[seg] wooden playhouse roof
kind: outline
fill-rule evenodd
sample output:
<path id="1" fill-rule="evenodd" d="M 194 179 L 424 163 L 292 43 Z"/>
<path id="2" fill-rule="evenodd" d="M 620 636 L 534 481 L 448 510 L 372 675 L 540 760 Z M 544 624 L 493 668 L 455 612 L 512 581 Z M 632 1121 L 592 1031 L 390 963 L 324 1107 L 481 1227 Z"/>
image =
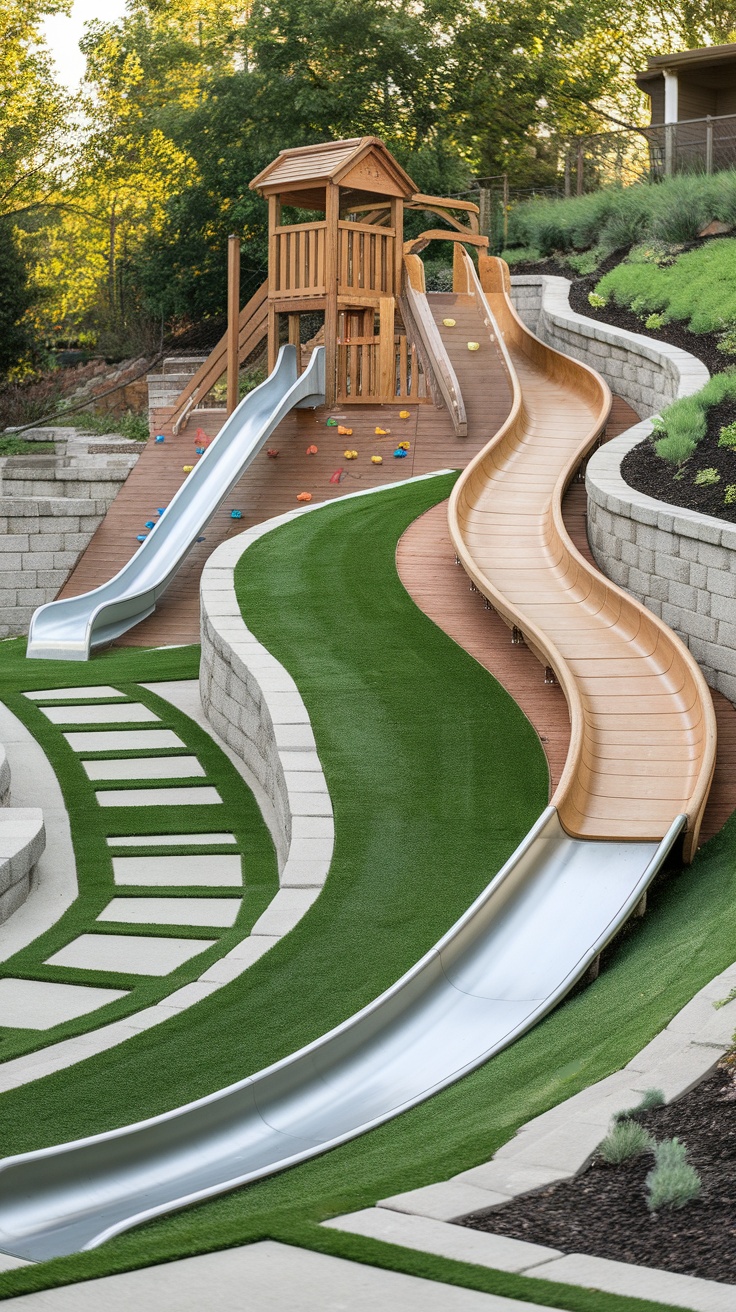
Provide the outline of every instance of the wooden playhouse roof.
<path id="1" fill-rule="evenodd" d="M 337 183 L 348 192 L 369 199 L 391 197 L 410 198 L 416 191 L 416 186 L 379 138 L 368 136 L 284 150 L 251 181 L 250 187 L 263 195 L 278 194 L 284 203 L 319 209 L 324 207 L 324 190 L 329 183 Z"/>

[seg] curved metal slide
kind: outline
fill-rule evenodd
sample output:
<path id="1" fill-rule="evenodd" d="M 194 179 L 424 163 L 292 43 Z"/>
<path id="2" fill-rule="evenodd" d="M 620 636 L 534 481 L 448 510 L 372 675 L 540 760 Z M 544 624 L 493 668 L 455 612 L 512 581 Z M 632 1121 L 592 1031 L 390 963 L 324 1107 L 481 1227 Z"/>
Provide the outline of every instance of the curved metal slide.
<path id="1" fill-rule="evenodd" d="M 110 581 L 86 594 L 49 603 L 36 610 L 30 626 L 27 655 L 33 658 L 87 660 L 93 647 L 107 644 L 150 615 L 188 553 L 221 504 L 287 413 L 294 407 L 316 406 L 324 401 L 324 347 L 316 348 L 306 371 L 298 377 L 295 346 L 283 346 L 272 374 L 240 402 L 131 560 Z"/>
<path id="2" fill-rule="evenodd" d="M 309 1046 L 239 1083 L 149 1121 L 72 1143 L 9 1158 L 0 1164 L 0 1250 L 36 1261 L 94 1246 L 143 1221 L 294 1165 L 367 1131 L 459 1079 L 523 1034 L 567 993 L 637 907 L 646 888 L 680 838 L 696 829 L 710 780 L 714 742 L 707 691 L 691 658 L 663 625 L 653 646 L 644 624 L 642 651 L 657 650 L 661 698 L 671 698 L 660 729 L 647 724 L 642 760 L 651 760 L 651 748 L 674 760 L 677 734 L 694 760 L 685 786 L 656 808 L 651 833 L 630 842 L 622 835 L 571 836 L 559 811 L 570 792 L 559 791 L 519 848 L 460 920 L 412 970 L 362 1011 Z M 533 454 L 519 388 L 509 422 L 458 483 L 452 514 L 463 513 L 469 488 L 484 496 L 494 478 L 522 477 L 513 490 L 507 482 L 498 499 L 512 550 L 515 521 L 538 542 L 541 562 L 548 560 L 550 535 L 545 529 L 574 466 L 569 448 L 559 451 L 555 438 L 541 474 L 530 471 L 526 491 L 536 493 L 547 478 L 547 492 L 525 513 L 523 462 Z M 607 411 L 607 389 L 595 374 L 567 360 L 569 413 L 574 417 L 577 391 L 583 390 L 588 422 L 574 426 L 578 458 L 597 438 Z M 580 697 L 576 672 L 564 663 L 538 623 L 529 637 L 542 658 L 554 661 L 569 700 Z M 480 568 L 455 523 L 467 567 L 512 621 L 517 603 L 505 600 Z M 575 601 L 584 624 L 575 624 L 575 606 L 568 613 L 571 642 L 578 632 L 585 651 L 590 629 L 585 587 Z M 631 642 L 648 614 L 633 600 L 619 642 Z M 565 790 L 572 789 L 586 759 L 574 736 Z M 474 289 L 490 334 L 511 333 L 511 320 L 500 330 L 479 286 Z M 530 336 L 529 350 L 537 353 L 537 378 L 558 366 Z M 565 575 L 564 542 L 561 536 L 551 554 L 552 578 Z M 680 680 L 671 681 L 668 638 L 684 672 Z M 688 678 L 695 696 L 681 695 Z M 607 637 L 612 644 L 618 631 L 614 622 Z"/>

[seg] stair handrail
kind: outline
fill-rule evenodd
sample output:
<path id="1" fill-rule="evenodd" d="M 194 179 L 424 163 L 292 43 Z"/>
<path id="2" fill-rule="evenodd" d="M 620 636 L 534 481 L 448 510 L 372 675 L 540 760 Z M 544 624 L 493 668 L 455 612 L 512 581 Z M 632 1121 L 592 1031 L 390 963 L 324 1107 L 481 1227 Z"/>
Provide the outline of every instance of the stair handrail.
<path id="1" fill-rule="evenodd" d="M 427 303 L 423 261 L 416 255 L 404 255 L 403 308 L 408 309 L 413 328 L 428 359 L 439 391 L 451 417 L 455 436 L 467 437 L 467 417 L 460 385 L 439 331 Z"/>
<path id="2" fill-rule="evenodd" d="M 182 427 L 186 425 L 190 412 L 200 398 L 204 397 L 225 371 L 227 364 L 227 331 L 180 394 L 170 418 L 172 422 L 172 432 L 175 437 Z M 267 278 L 242 309 L 239 318 L 239 358 L 240 364 L 267 335 L 267 314 L 268 282 Z"/>

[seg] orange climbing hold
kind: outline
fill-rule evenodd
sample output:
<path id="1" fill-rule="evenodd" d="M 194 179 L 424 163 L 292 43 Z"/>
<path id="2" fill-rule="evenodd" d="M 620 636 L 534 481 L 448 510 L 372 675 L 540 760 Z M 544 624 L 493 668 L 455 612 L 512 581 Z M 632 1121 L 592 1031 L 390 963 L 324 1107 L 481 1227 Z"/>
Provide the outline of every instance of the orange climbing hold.
<path id="1" fill-rule="evenodd" d="M 268 458 L 274 459 L 278 457 L 279 453 L 279 450 L 274 448 L 267 449 L 267 454 Z"/>
<path id="2" fill-rule="evenodd" d="M 316 455 L 318 452 L 318 447 L 313 444 L 307 447 L 306 452 L 307 456 Z"/>
<path id="3" fill-rule="evenodd" d="M 311 502 L 312 498 L 312 494 L 308 492 L 300 492 L 296 497 L 297 502 Z"/>
<path id="4" fill-rule="evenodd" d="M 340 425 L 338 428 L 338 435 L 344 436 L 348 436 L 352 435 L 353 431 L 352 427 L 347 427 Z"/>

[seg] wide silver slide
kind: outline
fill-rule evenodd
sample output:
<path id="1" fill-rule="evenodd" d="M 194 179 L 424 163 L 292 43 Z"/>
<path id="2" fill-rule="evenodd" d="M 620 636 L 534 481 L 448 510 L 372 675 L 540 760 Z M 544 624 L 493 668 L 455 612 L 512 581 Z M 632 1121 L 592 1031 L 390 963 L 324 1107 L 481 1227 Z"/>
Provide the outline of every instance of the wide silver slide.
<path id="1" fill-rule="evenodd" d="M 531 1027 L 567 993 L 632 912 L 684 828 L 686 818 L 679 815 L 661 843 L 585 841 L 567 836 L 553 807 L 548 807 L 508 862 L 454 927 L 396 984 L 346 1022 L 298 1052 L 255 1075 L 186 1106 L 141 1123 L 72 1143 L 9 1158 L 0 1164 L 0 1251 L 37 1261 L 93 1247 L 143 1221 L 273 1173 L 351 1139 L 425 1099 L 480 1065 Z"/>
<path id="2" fill-rule="evenodd" d="M 33 614 L 26 656 L 51 659 L 87 660 L 93 647 L 108 643 L 152 614 L 158 601 L 204 528 L 286 414 L 294 407 L 316 406 L 324 401 L 324 347 L 317 347 L 305 372 L 298 376 L 295 346 L 283 346 L 272 374 L 240 402 L 131 560 L 110 581 L 86 594 L 45 604 Z M 151 500 L 154 504 L 157 492 L 151 488 Z"/>

